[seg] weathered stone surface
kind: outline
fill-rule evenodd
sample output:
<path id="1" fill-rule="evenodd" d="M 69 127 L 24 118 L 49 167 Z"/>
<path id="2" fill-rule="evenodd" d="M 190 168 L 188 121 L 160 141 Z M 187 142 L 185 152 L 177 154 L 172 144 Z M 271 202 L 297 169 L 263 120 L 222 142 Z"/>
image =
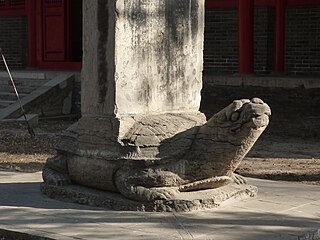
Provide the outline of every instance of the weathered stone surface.
<path id="1" fill-rule="evenodd" d="M 267 104 L 258 98 L 237 100 L 206 121 L 205 116 L 198 111 L 200 103 L 200 92 L 202 85 L 202 58 L 204 15 L 204 0 L 198 0 L 122 0 L 114 1 L 100 0 L 94 1 L 84 0 L 85 31 L 84 44 L 84 61 L 82 78 L 82 118 L 62 138 L 57 148 L 59 156 L 47 160 L 43 170 L 44 183 L 42 190 L 51 197 L 64 198 L 75 201 L 127 210 L 134 209 L 153 211 L 187 211 L 200 208 L 218 206 L 221 202 L 236 196 L 247 196 L 256 194 L 256 189 L 250 186 L 246 186 L 243 178 L 234 174 L 236 168 L 268 124 L 271 111 Z M 80 191 L 69 183 L 115 193 L 104 193 L 102 198 L 91 190 Z M 117 192 L 127 199 L 122 203 Z"/>
<path id="2" fill-rule="evenodd" d="M 139 1 L 133 0 L 118 0 L 116 4 L 117 17 L 116 26 L 115 57 L 116 68 L 115 72 L 116 92 L 121 93 L 116 95 L 117 114 L 132 114 L 161 113 L 167 111 L 198 111 L 200 102 L 200 91 L 202 87 L 203 46 L 204 12 L 202 0 L 164 0 L 160 1 L 148 0 Z"/>
<path id="3" fill-rule="evenodd" d="M 236 201 L 256 196 L 257 192 L 257 188 L 250 185 L 241 185 L 231 184 L 217 189 L 213 189 L 193 192 L 185 192 L 180 194 L 179 198 L 171 200 L 159 200 L 152 202 L 141 202 L 130 200 L 117 193 L 106 192 L 80 186 L 72 185 L 62 187 L 45 184 L 41 184 L 41 191 L 50 197 L 59 200 L 100 207 L 123 211 L 138 211 L 161 212 L 186 212 L 204 209 L 216 208 L 224 204 L 229 204 Z"/>
<path id="4" fill-rule="evenodd" d="M 84 150 L 80 148 L 70 148 L 77 151 L 73 152 L 64 149 L 59 150 L 61 157 L 49 159 L 43 171 L 43 176 L 46 183 L 50 185 L 65 185 L 71 182 L 94 188 L 108 191 L 119 192 L 124 196 L 135 201 L 148 202 L 154 202 L 160 200 L 168 201 L 178 199 L 183 193 L 187 192 L 191 194 L 200 190 L 211 189 L 217 189 L 235 183 L 244 184 L 245 180 L 233 173 L 243 158 L 269 123 L 270 108 L 261 99 L 255 98 L 251 100 L 244 99 L 237 100 L 216 114 L 204 124 L 202 115 L 193 115 L 171 114 L 148 116 L 137 118 L 135 123 L 122 140 L 121 148 L 113 154 L 107 152 Z M 145 141 L 144 138 L 149 139 L 153 137 L 155 141 Z M 67 165 L 67 174 L 65 173 Z"/>
<path id="5" fill-rule="evenodd" d="M 91 142 L 95 141 L 95 148 L 101 150 L 106 148 L 104 136 L 112 135 L 112 141 L 116 143 L 118 141 L 117 137 L 126 133 L 131 126 L 130 121 L 131 116 L 150 114 L 163 114 L 167 112 L 198 113 L 200 102 L 202 83 L 204 22 L 204 0 L 177 0 L 173 1 L 163 0 L 159 1 L 147 0 L 140 1 L 130 0 L 107 1 L 103 0 L 96 1 L 84 0 L 84 7 L 84 37 L 84 49 L 82 77 L 81 83 L 82 95 L 81 107 L 82 115 L 79 125 L 79 143 L 86 147 L 91 148 Z M 93 126 L 100 126 L 99 133 L 91 134 Z M 110 122 L 119 124 L 109 124 Z"/>

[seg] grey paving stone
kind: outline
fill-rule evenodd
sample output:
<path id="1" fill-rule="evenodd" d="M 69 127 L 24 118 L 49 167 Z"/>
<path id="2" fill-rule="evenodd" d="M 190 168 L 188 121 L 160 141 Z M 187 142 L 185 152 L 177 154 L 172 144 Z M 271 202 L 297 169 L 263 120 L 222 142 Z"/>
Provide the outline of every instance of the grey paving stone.
<path id="1" fill-rule="evenodd" d="M 198 212 L 184 213 L 157 213 L 135 212 L 122 212 L 56 201 L 48 198 L 40 193 L 41 173 L 26 174 L 0 171 L 0 229 L 5 229 L 58 239 L 194 239 L 235 240 L 239 239 L 252 240 L 270 239 L 275 240 L 307 240 L 306 236 L 317 236 L 313 234 L 320 228 L 320 199 L 316 199 L 320 191 L 320 187 L 292 183 L 250 179 L 250 184 L 258 186 L 260 192 L 257 198 L 247 200 L 213 210 L 203 210 Z"/>

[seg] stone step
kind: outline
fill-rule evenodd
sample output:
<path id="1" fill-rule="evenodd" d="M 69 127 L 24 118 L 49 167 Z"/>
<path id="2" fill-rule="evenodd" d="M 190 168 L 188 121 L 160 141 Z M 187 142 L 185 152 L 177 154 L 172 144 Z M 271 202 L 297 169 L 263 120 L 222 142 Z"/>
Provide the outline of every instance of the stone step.
<path id="1" fill-rule="evenodd" d="M 37 86 L 30 86 L 20 85 L 16 85 L 16 89 L 17 88 L 19 94 L 28 94 L 35 90 L 41 86 L 43 85 Z M 0 91 L 3 92 L 7 92 L 14 93 L 14 89 L 11 85 L 5 84 L 7 85 L 1 85 L 0 83 Z"/>
<path id="2" fill-rule="evenodd" d="M 18 87 L 18 91 L 21 96 L 22 93 L 21 102 L 26 112 L 30 112 L 31 110 L 35 113 L 40 113 L 46 116 L 52 116 L 64 114 L 69 114 L 71 107 L 71 92 L 73 84 L 75 78 L 73 73 L 61 73 L 51 80 L 46 82 L 27 95 L 23 93 L 28 93 L 26 86 L 22 86 Z M 8 100 L 3 100 L 8 102 L 2 105 L 8 104 L 8 107 L 0 109 L 0 120 L 5 119 L 12 118 L 16 118 L 21 116 L 21 111 L 19 103 L 16 100 L 15 102 Z M 54 108 L 52 103 L 56 104 L 58 99 L 61 94 L 62 99 Z M 0 88 L 0 92 L 9 92 L 9 89 L 5 91 Z M 9 88 L 8 85 L 5 87 Z M 14 103 L 10 105 L 10 103 Z"/>
<path id="3" fill-rule="evenodd" d="M 23 116 L 20 117 L 16 119 L 4 119 L 0 120 L 0 123 L 13 123 L 11 124 L 18 123 L 27 124 L 26 121 L 26 120 L 27 119 L 29 126 L 33 128 L 38 126 L 39 118 L 38 114 L 26 114 L 26 118 Z"/>
<path id="4" fill-rule="evenodd" d="M 49 80 L 45 79 L 32 79 L 20 78 L 18 79 L 14 79 L 15 85 L 18 86 L 37 86 L 37 87 L 41 86 L 47 82 Z M 8 78 L 2 77 L 0 77 L 0 85 L 12 85 L 10 79 L 7 77 Z"/>
<path id="5" fill-rule="evenodd" d="M 21 71 L 17 72 L 13 71 L 11 72 L 13 79 L 23 79 L 21 78 L 28 79 L 37 79 L 42 80 L 47 79 L 47 73 L 39 72 Z M 0 78 L 8 78 L 8 73 L 5 71 L 0 71 Z"/>
<path id="6" fill-rule="evenodd" d="M 0 100 L 0 106 L 1 108 L 5 108 L 12 104 L 16 102 L 17 101 L 9 100 Z"/>
<path id="7" fill-rule="evenodd" d="M 0 100 L 5 100 L 16 101 L 17 99 L 17 97 L 15 93 L 13 92 L 1 92 L 0 90 Z M 28 94 L 23 93 L 19 93 L 20 98 L 22 98 Z"/>
<path id="8" fill-rule="evenodd" d="M 8 85 L 4 85 L 0 84 L 0 91 L 3 92 L 13 92 L 13 87 Z"/>

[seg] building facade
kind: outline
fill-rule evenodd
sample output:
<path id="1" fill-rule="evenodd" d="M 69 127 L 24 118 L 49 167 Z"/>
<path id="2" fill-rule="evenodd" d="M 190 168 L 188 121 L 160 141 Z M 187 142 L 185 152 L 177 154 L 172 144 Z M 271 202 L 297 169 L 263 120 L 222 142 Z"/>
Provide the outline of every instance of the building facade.
<path id="1" fill-rule="evenodd" d="M 228 73 L 253 73 L 264 74 L 272 72 L 283 72 L 297 74 L 320 74 L 320 0 L 206 0 L 206 18 L 204 64 L 205 72 Z M 46 68 L 81 69 L 82 45 L 82 0 L 0 0 L 0 46 L 6 54 L 11 67 L 19 68 Z"/>
<path id="2" fill-rule="evenodd" d="M 205 70 L 209 72 L 232 73 L 258 73 L 283 72 L 295 74 L 320 74 L 320 0 L 223 0 L 207 0 L 205 43 Z"/>
<path id="3" fill-rule="evenodd" d="M 82 0 L 0 0 L 0 46 L 6 55 L 8 61 L 13 68 L 50 68 L 77 69 L 81 69 L 82 47 Z"/>

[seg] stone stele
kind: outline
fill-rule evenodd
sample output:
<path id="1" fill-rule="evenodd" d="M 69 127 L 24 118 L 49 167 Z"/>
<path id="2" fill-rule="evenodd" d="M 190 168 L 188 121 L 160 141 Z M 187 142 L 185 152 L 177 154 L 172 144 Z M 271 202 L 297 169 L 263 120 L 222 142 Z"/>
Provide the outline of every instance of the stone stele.
<path id="1" fill-rule="evenodd" d="M 43 192 L 53 198 L 121 210 L 162 211 L 186 211 L 216 207 L 226 202 L 256 195 L 258 188 L 246 184 L 244 178 L 233 173 L 243 158 L 267 126 L 271 112 L 270 108 L 260 98 L 236 100 L 207 121 L 199 109 L 202 83 L 204 12 L 204 0 L 119 0 L 115 1 L 101 0 L 94 1 L 84 0 L 84 55 L 82 77 L 82 118 L 65 132 L 57 146 L 57 155 L 47 160 L 43 170 L 44 182 L 41 187 Z"/>

